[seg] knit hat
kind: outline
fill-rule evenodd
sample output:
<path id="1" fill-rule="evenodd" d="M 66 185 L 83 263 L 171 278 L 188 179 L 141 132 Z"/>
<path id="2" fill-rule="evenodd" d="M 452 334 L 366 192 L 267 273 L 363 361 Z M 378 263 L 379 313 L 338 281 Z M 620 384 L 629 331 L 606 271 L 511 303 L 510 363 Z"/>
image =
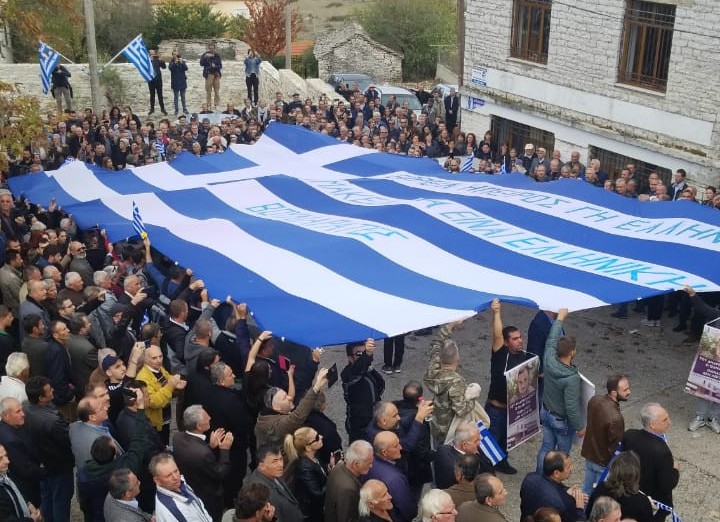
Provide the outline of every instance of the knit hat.
<path id="1" fill-rule="evenodd" d="M 106 371 L 120 360 L 118 357 L 111 355 L 107 355 L 103 360 L 101 365 L 104 372 L 105 371 Z"/>

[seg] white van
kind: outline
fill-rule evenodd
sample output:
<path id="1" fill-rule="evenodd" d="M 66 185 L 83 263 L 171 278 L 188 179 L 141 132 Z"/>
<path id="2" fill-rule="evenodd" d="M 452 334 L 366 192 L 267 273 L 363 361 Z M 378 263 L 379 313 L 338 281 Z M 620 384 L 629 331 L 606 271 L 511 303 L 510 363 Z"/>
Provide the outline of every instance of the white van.
<path id="1" fill-rule="evenodd" d="M 386 106 L 391 97 L 395 96 L 400 107 L 403 103 L 407 101 L 410 109 L 417 115 L 421 114 L 422 107 L 417 97 L 410 91 L 404 88 L 387 85 L 374 85 L 375 89 L 379 92 L 382 106 Z"/>

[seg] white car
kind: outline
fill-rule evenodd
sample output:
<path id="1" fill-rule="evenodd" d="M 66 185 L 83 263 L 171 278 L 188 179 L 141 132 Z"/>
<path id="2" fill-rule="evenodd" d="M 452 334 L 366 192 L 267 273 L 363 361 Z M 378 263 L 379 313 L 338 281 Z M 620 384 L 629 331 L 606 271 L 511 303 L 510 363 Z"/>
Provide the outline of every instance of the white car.
<path id="1" fill-rule="evenodd" d="M 418 99 L 415 94 L 408 90 L 403 88 L 387 85 L 375 85 L 374 88 L 379 92 L 382 106 L 386 106 L 393 95 L 397 99 L 398 105 L 402 106 L 404 102 L 408 102 L 409 108 L 417 115 L 421 114 L 422 107 Z"/>

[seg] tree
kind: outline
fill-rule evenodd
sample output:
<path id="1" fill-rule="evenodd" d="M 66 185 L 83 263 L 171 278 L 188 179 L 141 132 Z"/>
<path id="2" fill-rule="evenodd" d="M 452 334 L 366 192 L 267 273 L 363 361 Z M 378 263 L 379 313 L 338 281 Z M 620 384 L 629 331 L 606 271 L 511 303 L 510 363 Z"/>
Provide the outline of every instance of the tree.
<path id="1" fill-rule="evenodd" d="M 18 86 L 0 81 L 0 171 L 7 171 L 9 160 L 22 156 L 22 150 L 33 142 L 45 136 L 39 101 L 35 96 L 21 94 Z"/>
<path id="2" fill-rule="evenodd" d="M 250 19 L 243 40 L 263 58 L 269 59 L 277 55 L 285 46 L 285 0 L 246 0 L 246 5 L 249 11 Z M 291 35 L 293 39 L 299 33 L 301 26 L 300 14 L 294 9 L 291 13 Z"/>
<path id="3" fill-rule="evenodd" d="M 424 0 L 421 8 L 416 0 L 376 0 L 369 3 L 354 13 L 354 17 L 363 27 L 371 38 L 388 47 L 404 54 L 403 65 L 403 79 L 408 80 L 434 78 L 436 70 L 438 47 L 457 44 L 457 35 L 456 0 Z"/>
<path id="4" fill-rule="evenodd" d="M 182 3 L 172 0 L 161 4 L 156 8 L 152 27 L 147 36 L 147 42 L 149 46 L 156 46 L 165 39 L 180 39 L 184 38 L 205 39 L 222 37 L 230 25 L 230 18 L 222 13 L 213 12 L 212 5 L 200 2 Z"/>
<path id="5" fill-rule="evenodd" d="M 6 61 L 28 61 L 37 57 L 36 52 L 38 39 L 43 39 L 57 50 L 71 57 L 83 32 L 83 18 L 78 0 L 0 0 L 0 24 L 6 28 L 6 41 L 0 44 L 0 52 L 4 53 Z"/>
<path id="6" fill-rule="evenodd" d="M 153 11 L 149 0 L 95 0 L 95 19 L 97 48 L 98 52 L 113 56 L 127 45 L 137 35 L 152 29 L 153 25 Z"/>

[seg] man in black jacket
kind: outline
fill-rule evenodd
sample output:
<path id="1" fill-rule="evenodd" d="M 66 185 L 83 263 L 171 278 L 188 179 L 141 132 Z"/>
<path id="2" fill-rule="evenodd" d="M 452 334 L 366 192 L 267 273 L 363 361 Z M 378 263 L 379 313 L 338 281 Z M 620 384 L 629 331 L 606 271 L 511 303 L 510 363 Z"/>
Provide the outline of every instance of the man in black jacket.
<path id="1" fill-rule="evenodd" d="M 634 451 L 638 456 L 641 464 L 640 489 L 648 496 L 671 507 L 673 506 L 672 491 L 679 483 L 679 467 L 667 443 L 665 436 L 671 425 L 669 414 L 659 403 L 646 403 L 641 409 L 640 413 L 643 426 L 643 430 L 631 429 L 626 431 L 622 441 L 622 450 L 627 451 Z M 654 522 L 663 522 L 670 513 L 660 509 L 655 513 Z"/>
<path id="2" fill-rule="evenodd" d="M 350 443 L 356 440 L 365 438 L 365 429 L 373 418 L 373 410 L 376 403 L 380 401 L 385 387 L 385 382 L 379 372 L 372 368 L 373 354 L 375 347 L 374 339 L 369 339 L 362 343 L 351 343 L 345 346 L 348 359 L 348 363 L 341 373 L 341 377 L 345 400 L 347 406 L 345 423 Z"/>
<path id="3" fill-rule="evenodd" d="M 45 468 L 47 476 L 41 483 L 42 501 L 41 510 L 46 520 L 69 522 L 71 501 L 74 491 L 74 479 L 73 475 L 74 459 L 71 448 L 68 423 L 53 405 L 53 389 L 49 379 L 42 377 L 31 377 L 26 385 L 28 401 L 25 406 L 25 424 L 29 437 L 37 449 L 39 458 Z"/>
<path id="4" fill-rule="evenodd" d="M 159 58 L 155 49 L 150 49 L 149 53 L 154 71 L 155 75 L 148 83 L 150 98 L 150 108 L 149 115 L 154 113 L 155 99 L 156 93 L 161 111 L 163 115 L 167 116 L 162 89 L 162 76 L 161 69 L 166 69 L 166 65 L 165 61 Z"/>
<path id="5" fill-rule="evenodd" d="M 70 356 L 67 348 L 67 344 L 70 338 L 70 331 L 65 323 L 61 321 L 53 321 L 50 327 L 51 339 L 46 350 L 45 359 L 47 375 L 51 381 L 54 394 L 53 402 L 69 422 L 74 422 L 76 415 L 76 396 L 78 391 L 72 370 Z"/>
<path id="6" fill-rule="evenodd" d="M 40 506 L 40 483 L 46 476 L 46 472 L 41 463 L 35 447 L 24 428 L 25 416 L 21 405 L 16 398 L 7 397 L 0 401 L 0 443 L 4 446 L 11 461 L 9 474 L 26 500 Z"/>
<path id="7" fill-rule="evenodd" d="M 27 503 L 23 496 L 12 479 L 7 474 L 10 461 L 7 453 L 4 447 L 0 445 L 0 518 L 5 522 L 34 522 L 42 520 L 41 514 L 32 503 Z"/>
<path id="8" fill-rule="evenodd" d="M 204 397 L 203 405 L 211 418 L 211 429 L 216 430 L 220 428 L 233 435 L 233 443 L 229 451 L 230 471 L 224 482 L 225 498 L 225 507 L 231 507 L 237 493 L 241 487 L 247 468 L 247 452 L 250 446 L 249 442 L 251 433 L 252 421 L 247 405 L 242 395 L 234 389 L 235 375 L 231 368 L 223 362 L 218 362 L 210 367 L 210 378 L 213 390 Z"/>

